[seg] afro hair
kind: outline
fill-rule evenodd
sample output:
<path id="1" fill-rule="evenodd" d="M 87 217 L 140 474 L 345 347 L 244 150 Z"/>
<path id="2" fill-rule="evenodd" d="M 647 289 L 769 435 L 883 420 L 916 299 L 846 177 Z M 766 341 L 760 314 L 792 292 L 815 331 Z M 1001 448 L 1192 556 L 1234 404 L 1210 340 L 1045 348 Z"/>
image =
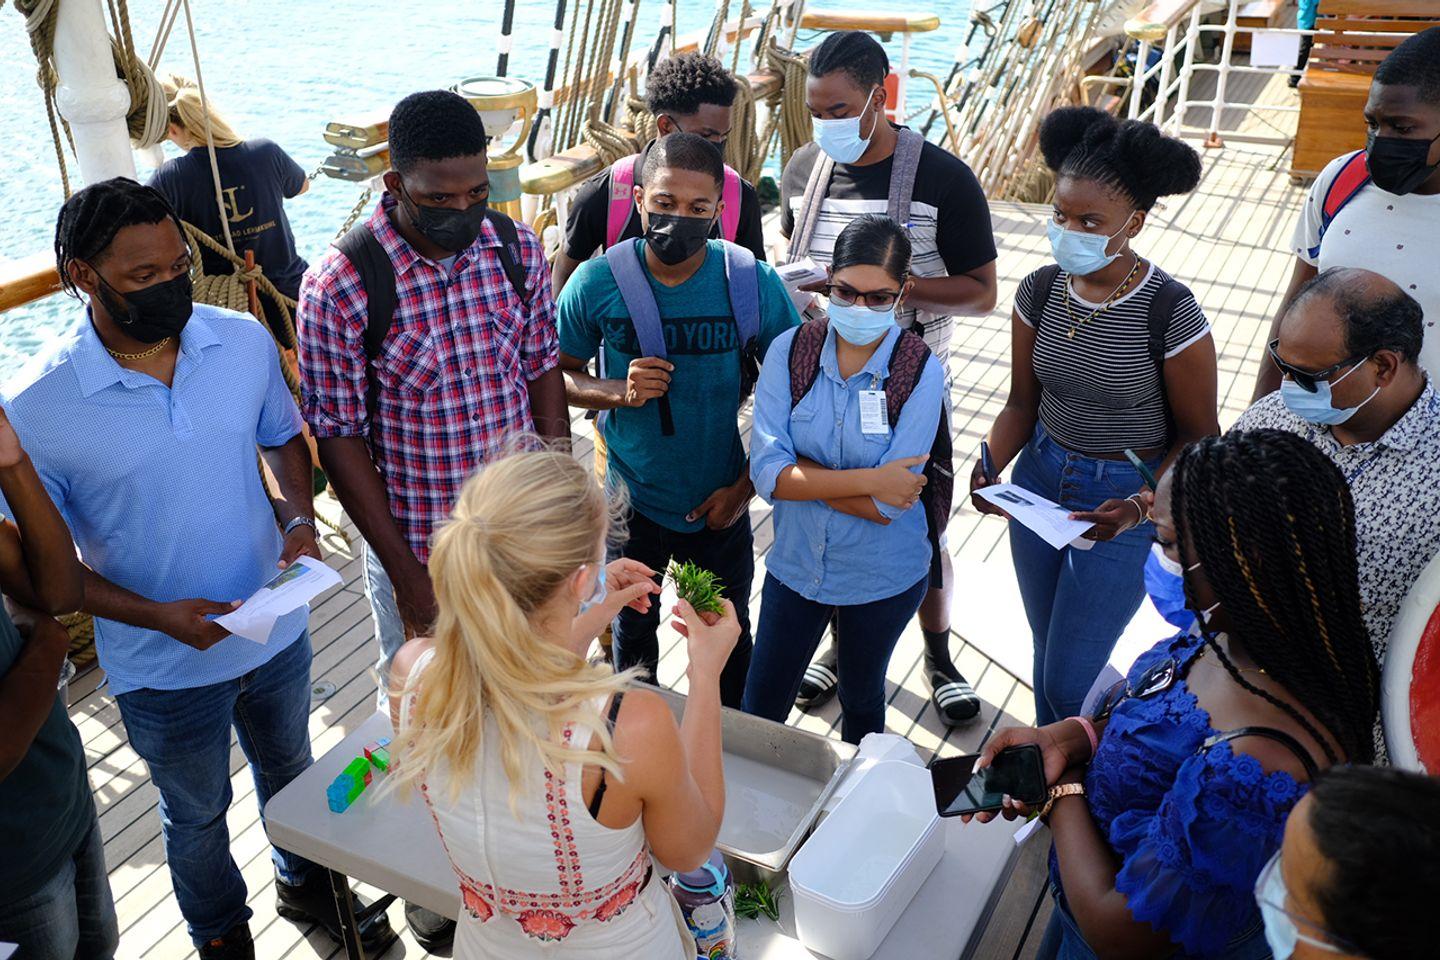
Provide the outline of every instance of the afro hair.
<path id="1" fill-rule="evenodd" d="M 395 170 L 403 173 L 418 162 L 442 160 L 485 153 L 488 138 L 479 114 L 469 102 L 456 93 L 446 90 L 432 90 L 410 94 L 397 103 L 390 115 L 388 129 L 391 163 Z"/>
<path id="2" fill-rule="evenodd" d="M 656 64 L 646 80 L 646 104 L 651 113 L 690 116 L 696 113 L 703 104 L 731 107 L 736 96 L 736 84 L 734 78 L 716 58 L 692 52 L 668 58 Z"/>

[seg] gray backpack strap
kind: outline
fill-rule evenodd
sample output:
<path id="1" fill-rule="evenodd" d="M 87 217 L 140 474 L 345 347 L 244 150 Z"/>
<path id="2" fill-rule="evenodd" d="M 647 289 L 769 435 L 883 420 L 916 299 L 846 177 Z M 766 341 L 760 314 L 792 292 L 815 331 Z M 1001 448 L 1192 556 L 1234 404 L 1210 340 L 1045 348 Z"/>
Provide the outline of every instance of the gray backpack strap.
<path id="1" fill-rule="evenodd" d="M 919 133 L 907 127 L 898 127 L 897 140 L 893 155 L 887 211 L 887 215 L 895 222 L 908 230 L 911 204 L 917 171 L 925 140 Z"/>
<path id="2" fill-rule="evenodd" d="M 637 239 L 618 243 L 606 250 L 605 255 L 630 318 L 642 356 L 666 358 L 667 352 L 662 323 L 654 293 L 640 262 Z M 668 396 L 662 396 L 657 401 L 662 435 L 671 436 L 675 432 Z"/>
<path id="3" fill-rule="evenodd" d="M 815 163 L 810 173 L 802 199 L 799 213 L 796 217 L 788 253 L 788 262 L 795 262 L 808 255 L 821 207 L 826 196 L 834 167 L 834 161 L 821 150 L 817 150 Z"/>
<path id="4" fill-rule="evenodd" d="M 753 251 L 734 243 L 725 240 L 725 266 L 729 298 L 739 337 L 739 345 L 743 353 L 759 335 L 760 316 L 758 281 L 758 269 Z"/>

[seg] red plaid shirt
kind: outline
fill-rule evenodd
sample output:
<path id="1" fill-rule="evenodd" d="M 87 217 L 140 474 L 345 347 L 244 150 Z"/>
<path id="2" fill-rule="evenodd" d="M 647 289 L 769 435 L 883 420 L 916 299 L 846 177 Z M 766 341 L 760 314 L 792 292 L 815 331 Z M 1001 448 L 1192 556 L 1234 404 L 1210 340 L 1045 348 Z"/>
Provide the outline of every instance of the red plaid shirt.
<path id="1" fill-rule="evenodd" d="M 333 248 L 303 279 L 297 318 L 304 415 L 316 438 L 366 436 L 387 490 L 394 519 L 420 561 L 428 562 L 430 534 L 448 515 L 465 480 L 515 434 L 534 430 L 526 385 L 558 364 L 557 333 L 549 270 L 539 241 L 529 228 L 517 223 L 531 299 L 526 308 L 508 282 L 498 255 L 500 240 L 488 220 L 475 243 L 456 257 L 449 277 L 442 266 L 421 256 L 395 229 L 387 214 L 397 201 L 386 193 L 367 223 L 394 264 L 397 292 L 393 322 L 372 369 L 379 388 L 374 423 L 369 422 L 364 338 L 368 304 L 356 269 Z"/>

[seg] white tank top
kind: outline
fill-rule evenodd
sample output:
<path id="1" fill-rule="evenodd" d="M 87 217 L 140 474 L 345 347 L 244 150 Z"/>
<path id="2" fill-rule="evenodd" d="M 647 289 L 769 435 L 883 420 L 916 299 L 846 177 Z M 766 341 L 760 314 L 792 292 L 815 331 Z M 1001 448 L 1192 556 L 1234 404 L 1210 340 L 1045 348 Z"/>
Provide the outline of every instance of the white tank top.
<path id="1" fill-rule="evenodd" d="M 655 869 L 640 819 L 624 829 L 607 828 L 593 820 L 581 796 L 581 764 L 566 764 L 563 779 L 541 769 L 517 800 L 518 819 L 510 807 L 510 786 L 497 749 L 487 749 L 456 802 L 449 802 L 451 785 L 445 771 L 428 770 L 420 788 L 460 886 L 462 905 L 455 941 L 455 958 L 565 958 L 569 960 L 677 960 L 694 956 L 693 943 L 685 932 L 677 905 Z M 593 732 L 578 724 L 565 730 L 566 743 L 583 749 Z M 499 732 L 487 715 L 484 742 L 496 744 Z M 416 676 L 432 661 L 433 649 L 422 654 L 413 669 Z M 401 709 L 401 731 L 409 726 L 410 700 Z"/>

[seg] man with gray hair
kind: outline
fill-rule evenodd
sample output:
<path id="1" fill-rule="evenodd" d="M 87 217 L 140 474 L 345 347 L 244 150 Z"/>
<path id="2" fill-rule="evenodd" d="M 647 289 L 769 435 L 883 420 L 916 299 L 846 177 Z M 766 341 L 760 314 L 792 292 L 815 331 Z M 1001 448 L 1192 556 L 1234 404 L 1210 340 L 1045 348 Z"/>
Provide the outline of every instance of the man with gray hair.
<path id="1" fill-rule="evenodd" d="M 1390 632 L 1403 598 L 1440 547 L 1440 400 L 1418 362 L 1423 336 L 1422 310 L 1417 301 L 1388 279 L 1362 268 L 1331 268 L 1304 285 L 1281 319 L 1277 338 L 1268 343 L 1269 356 L 1283 377 L 1279 390 L 1260 399 L 1238 419 L 1232 430 L 1275 428 L 1299 434 L 1328 455 L 1342 471 L 1351 490 L 1356 516 L 1359 578 L 1364 614 L 1378 660 L 1383 663 Z"/>

